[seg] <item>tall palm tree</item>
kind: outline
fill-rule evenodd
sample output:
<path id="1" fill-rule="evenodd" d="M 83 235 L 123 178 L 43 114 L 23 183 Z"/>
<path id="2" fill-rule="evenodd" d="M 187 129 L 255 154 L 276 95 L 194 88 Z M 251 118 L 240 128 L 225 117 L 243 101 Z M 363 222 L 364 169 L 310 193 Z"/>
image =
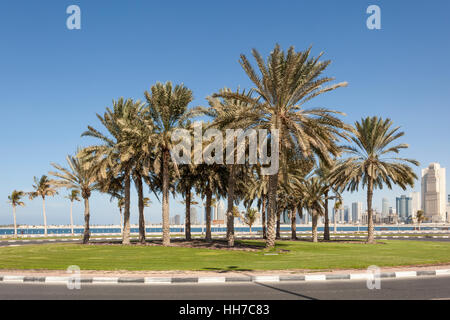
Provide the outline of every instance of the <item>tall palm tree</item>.
<path id="1" fill-rule="evenodd" d="M 200 107 L 196 109 L 213 118 L 213 122 L 209 126 L 223 131 L 224 132 L 228 129 L 238 129 L 247 130 L 249 123 L 245 116 L 251 110 L 252 106 L 247 100 L 252 98 L 253 90 L 246 92 L 245 90 L 233 92 L 229 88 L 224 88 L 216 95 L 207 98 L 210 107 L 206 109 Z M 238 175 L 242 175 L 243 171 L 242 165 L 236 165 L 236 147 L 233 145 L 233 152 L 234 164 L 227 164 L 228 173 L 227 192 L 227 212 L 226 216 L 227 222 L 227 233 L 226 235 L 229 247 L 234 247 L 234 224 L 233 207 L 237 201 L 236 196 L 236 181 L 239 181 Z M 237 99 L 229 97 L 221 96 L 222 93 L 237 95 L 237 96 L 246 98 L 241 99 Z M 237 143 L 236 138 L 233 143 Z"/>
<path id="2" fill-rule="evenodd" d="M 325 87 L 324 85 L 335 79 L 321 75 L 331 61 L 319 61 L 321 54 L 317 57 L 310 57 L 310 48 L 302 52 L 296 52 L 292 46 L 286 53 L 277 44 L 266 62 L 256 50 L 252 52 L 258 66 L 259 74 L 254 68 L 245 55 L 241 55 L 240 63 L 247 75 L 253 83 L 255 95 L 251 97 L 230 92 L 222 92 L 214 96 L 244 101 L 254 107 L 243 114 L 235 120 L 248 123 L 245 127 L 250 127 L 274 130 L 278 130 L 279 136 L 279 146 L 273 145 L 274 150 L 278 149 L 281 168 L 286 170 L 287 164 L 286 150 L 291 150 L 308 157 L 315 154 L 327 162 L 339 153 L 337 142 L 339 137 L 345 136 L 343 129 L 348 127 L 336 116 L 343 114 L 336 111 L 322 108 L 305 109 L 305 104 L 320 94 L 348 85 L 344 82 Z M 276 198 L 278 185 L 278 174 L 271 174 L 269 178 L 269 187 L 268 234 L 266 244 L 269 248 L 275 246 L 275 222 L 277 210 Z"/>
<path id="3" fill-rule="evenodd" d="M 12 206 L 13 210 L 14 226 L 14 237 L 17 237 L 17 233 L 16 214 L 16 207 L 19 206 L 25 206 L 25 204 L 22 200 L 21 202 L 22 197 L 26 194 L 24 193 L 26 192 L 14 190 L 8 197 L 9 202 Z"/>
<path id="4" fill-rule="evenodd" d="M 166 82 L 165 84 L 159 83 L 151 87 L 150 91 L 146 91 L 145 95 L 148 104 L 147 111 L 155 127 L 155 132 L 153 146 L 157 150 L 155 164 L 156 173 L 162 173 L 162 200 L 163 202 L 162 209 L 163 246 L 170 246 L 169 202 L 169 179 L 170 153 L 173 147 L 171 138 L 174 130 L 181 126 L 183 122 L 188 116 L 188 105 L 193 99 L 192 91 L 187 88 L 183 85 L 177 85 L 173 87 L 171 82 Z M 174 170 L 178 170 L 177 164 L 173 162 Z"/>
<path id="5" fill-rule="evenodd" d="M 47 222 L 45 202 L 45 198 L 48 197 L 56 195 L 57 193 L 56 189 L 52 186 L 51 182 L 46 175 L 44 175 L 39 179 L 36 177 L 34 177 L 34 183 L 32 187 L 34 188 L 34 191 L 28 193 L 30 200 L 32 200 L 37 197 L 41 197 L 43 202 L 43 208 L 44 228 L 44 236 L 47 236 Z"/>
<path id="6" fill-rule="evenodd" d="M 88 168 L 82 158 L 67 156 L 66 160 L 69 168 L 62 167 L 61 165 L 54 163 L 51 165 L 58 171 L 48 173 L 58 179 L 50 181 L 55 187 L 62 188 L 73 189 L 78 190 L 84 201 L 84 219 L 85 223 L 84 225 L 83 244 L 87 244 L 89 242 L 90 234 L 90 210 L 89 201 L 92 191 L 96 190 L 100 187 L 97 183 L 97 178 L 92 168 Z"/>
<path id="7" fill-rule="evenodd" d="M 355 146 L 345 146 L 344 151 L 349 154 L 349 158 L 345 160 L 335 168 L 332 179 L 344 189 L 351 191 L 357 190 L 360 184 L 367 189 L 368 233 L 367 243 L 374 243 L 374 231 L 372 205 L 373 191 L 378 188 L 382 189 L 385 184 L 390 190 L 393 184 L 399 185 L 404 190 L 409 186 L 414 186 L 414 181 L 418 178 L 409 164 L 418 166 L 419 162 L 412 159 L 401 158 L 394 156 L 404 149 L 410 147 L 403 143 L 391 145 L 404 135 L 404 132 L 399 131 L 399 127 L 393 127 L 393 122 L 389 118 L 384 120 L 376 116 L 362 119 L 356 122 L 353 136 L 351 138 Z"/>
<path id="8" fill-rule="evenodd" d="M 129 143 L 131 133 L 124 129 L 130 121 L 136 119 L 136 115 L 142 110 L 143 106 L 139 100 L 135 102 L 131 99 L 125 99 L 121 98 L 117 101 L 113 101 L 112 109 L 107 108 L 103 116 L 97 115 L 97 117 L 108 132 L 107 134 L 102 133 L 91 126 L 81 135 L 95 138 L 99 140 L 100 144 L 87 147 L 83 149 L 79 152 L 79 157 L 84 158 L 87 168 L 91 168 L 95 173 L 101 187 L 100 191 L 104 192 L 108 192 L 111 183 L 116 183 L 117 176 L 123 179 L 124 200 L 125 198 L 124 211 L 122 243 L 126 245 L 130 245 L 130 190 L 132 174 L 136 164 L 137 154 L 136 149 L 133 145 Z"/>
<path id="9" fill-rule="evenodd" d="M 145 221 L 144 210 L 145 206 L 144 199 L 143 182 L 145 181 L 153 192 L 155 191 L 150 172 L 151 167 L 155 165 L 155 150 L 153 146 L 153 141 L 156 136 L 153 123 L 149 113 L 143 104 L 131 109 L 133 113 L 130 112 L 130 116 L 120 119 L 119 123 L 124 133 L 125 138 L 122 143 L 122 148 L 126 150 L 130 155 L 130 160 L 132 164 L 132 176 L 138 196 L 139 224 L 139 243 L 145 244 Z"/>
<path id="10" fill-rule="evenodd" d="M 80 191 L 77 189 L 72 189 L 70 193 L 64 198 L 69 199 L 70 203 L 70 219 L 71 231 L 71 235 L 74 236 L 73 213 L 73 205 L 74 201 L 80 201 L 79 194 L 80 196 Z"/>

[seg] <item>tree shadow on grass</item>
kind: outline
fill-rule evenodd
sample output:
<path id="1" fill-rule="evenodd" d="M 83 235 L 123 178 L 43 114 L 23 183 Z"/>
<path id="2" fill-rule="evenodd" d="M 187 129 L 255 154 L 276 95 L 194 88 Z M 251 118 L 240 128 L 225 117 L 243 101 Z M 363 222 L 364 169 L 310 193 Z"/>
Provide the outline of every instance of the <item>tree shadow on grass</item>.
<path id="1" fill-rule="evenodd" d="M 219 273 L 224 273 L 240 271 L 255 271 L 252 269 L 241 268 L 237 266 L 228 266 L 225 268 L 218 268 L 208 267 L 202 268 L 205 270 L 216 271 Z"/>

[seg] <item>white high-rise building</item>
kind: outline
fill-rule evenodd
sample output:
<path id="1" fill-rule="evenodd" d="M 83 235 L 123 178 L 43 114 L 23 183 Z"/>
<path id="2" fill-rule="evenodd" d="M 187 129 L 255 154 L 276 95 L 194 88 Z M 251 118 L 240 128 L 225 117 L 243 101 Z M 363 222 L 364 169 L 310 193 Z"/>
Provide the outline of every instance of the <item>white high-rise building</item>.
<path id="1" fill-rule="evenodd" d="M 415 218 L 416 218 L 417 212 L 419 210 L 421 210 L 421 196 L 419 192 L 413 192 L 410 195 L 411 200 L 412 198 L 412 217 Z"/>
<path id="2" fill-rule="evenodd" d="M 429 222 L 442 222 L 446 220 L 446 196 L 447 198 L 446 189 L 446 172 L 445 168 L 441 168 L 438 163 L 431 163 L 426 169 L 422 169 L 421 195 L 422 209 L 424 212 L 425 216 Z"/>
<path id="3" fill-rule="evenodd" d="M 197 209 L 196 208 L 191 206 L 190 210 L 191 222 L 192 225 L 196 225 L 199 224 L 197 212 Z"/>
<path id="4" fill-rule="evenodd" d="M 352 204 L 352 222 L 356 223 L 360 223 L 362 221 L 363 207 L 363 206 L 362 202 L 355 202 L 353 203 Z"/>
<path id="5" fill-rule="evenodd" d="M 389 202 L 387 198 L 383 198 L 382 201 L 382 216 L 385 217 L 389 215 Z"/>
<path id="6" fill-rule="evenodd" d="M 221 220 L 225 221 L 225 205 L 223 201 L 221 200 L 220 200 L 217 207 L 217 220 Z"/>

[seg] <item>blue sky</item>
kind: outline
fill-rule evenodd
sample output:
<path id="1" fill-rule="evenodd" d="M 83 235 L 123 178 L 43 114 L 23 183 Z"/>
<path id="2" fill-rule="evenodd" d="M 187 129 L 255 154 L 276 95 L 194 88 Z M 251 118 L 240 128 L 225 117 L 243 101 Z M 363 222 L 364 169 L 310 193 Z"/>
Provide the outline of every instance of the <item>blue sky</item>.
<path id="1" fill-rule="evenodd" d="M 251 48 L 257 48 L 265 57 L 277 42 L 284 48 L 293 45 L 300 50 L 312 45 L 314 54 L 325 51 L 324 57 L 333 61 L 326 73 L 340 81 L 348 81 L 350 86 L 335 91 L 313 101 L 309 106 L 333 108 L 346 113 L 345 121 L 352 123 L 364 116 L 377 115 L 390 118 L 406 132 L 404 139 L 411 147 L 402 155 L 420 160 L 422 168 L 435 161 L 450 169 L 450 150 L 448 141 L 450 130 L 450 66 L 449 21 L 450 4 L 449 0 L 435 0 L 430 2 L 359 0 L 339 1 L 266 1 L 260 0 L 234 1 L 173 1 L 169 3 L 152 1 L 81 1 L 71 0 L 39 1 L 5 0 L 0 3 L 0 109 L 1 162 L 0 175 L 0 224 L 12 224 L 11 208 L 7 203 L 7 196 L 14 189 L 30 191 L 34 176 L 45 174 L 51 169 L 50 162 L 65 163 L 65 156 L 93 141 L 79 137 L 88 124 L 100 128 L 95 113 L 102 113 L 112 100 L 122 96 L 143 100 L 143 92 L 157 81 L 182 82 L 194 91 L 195 99 L 191 106 L 205 105 L 205 97 L 225 86 L 246 88 L 252 86 L 238 63 L 240 53 L 250 54 Z M 119 215 L 115 205 L 105 196 L 94 194 L 91 203 L 92 224 L 118 224 Z M 66 192 L 62 190 L 61 195 L 47 200 L 48 221 L 52 224 L 68 223 L 68 203 L 62 197 Z M 18 209 L 18 223 L 42 224 L 41 200 L 26 201 L 26 207 Z M 375 3 L 381 7 L 382 30 L 366 29 L 366 7 Z M 66 29 L 66 8 L 73 4 L 80 5 L 82 16 L 82 30 Z M 386 196 L 395 207 L 395 197 L 405 192 L 396 189 L 375 192 L 374 203 L 381 210 L 381 198 Z M 153 197 L 153 205 L 145 211 L 150 222 L 160 222 L 160 203 Z M 366 201 L 362 192 L 344 196 L 346 205 L 357 200 Z M 171 200 L 171 214 L 183 214 L 183 207 L 175 200 Z M 75 223 L 82 223 L 82 204 L 75 206 Z M 132 222 L 137 222 L 136 201 L 133 197 Z M 420 191 L 420 181 L 414 189 Z"/>

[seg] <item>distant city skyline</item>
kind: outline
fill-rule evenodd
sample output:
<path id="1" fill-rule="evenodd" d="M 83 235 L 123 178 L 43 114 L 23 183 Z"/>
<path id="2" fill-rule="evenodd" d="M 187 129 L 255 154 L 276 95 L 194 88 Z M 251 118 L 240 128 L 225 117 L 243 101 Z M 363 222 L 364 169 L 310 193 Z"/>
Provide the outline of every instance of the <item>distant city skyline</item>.
<path id="1" fill-rule="evenodd" d="M 320 96 L 305 107 L 324 107 L 344 112 L 343 120 L 351 124 L 365 116 L 376 115 L 389 118 L 406 133 L 400 140 L 411 145 L 400 156 L 419 160 L 422 166 L 413 169 L 418 177 L 415 186 L 404 191 L 399 188 L 374 190 L 373 207 L 382 210 L 382 199 L 386 197 L 393 208 L 396 197 L 421 191 L 421 170 L 434 161 L 446 168 L 450 168 L 450 148 L 445 147 L 441 138 L 449 136 L 450 100 L 449 86 L 450 82 L 450 41 L 442 41 L 442 30 L 450 30 L 450 1 L 436 0 L 431 7 L 427 2 L 377 0 L 382 12 L 382 30 L 368 30 L 366 26 L 368 2 L 256 1 L 228 1 L 226 7 L 220 2 L 178 2 L 174 11 L 173 3 L 137 1 L 131 4 L 124 2 L 77 0 L 83 19 L 81 30 L 66 30 L 67 1 L 17 1 L 0 2 L 0 33 L 3 41 L 0 80 L 2 92 L 0 131 L 4 153 L 0 173 L 0 225 L 12 224 L 12 209 L 7 203 L 7 197 L 14 190 L 30 191 L 34 175 L 39 177 L 52 169 L 50 162 L 65 164 L 65 157 L 76 152 L 77 148 L 92 144 L 93 139 L 79 137 L 88 125 L 100 127 L 95 113 L 102 114 L 112 101 L 122 96 L 144 100 L 143 92 L 157 81 L 183 83 L 193 91 L 195 99 L 190 106 L 207 105 L 205 98 L 224 87 L 250 89 L 251 84 L 238 62 L 240 53 L 251 55 L 251 48 L 257 48 L 265 58 L 277 42 L 286 50 L 292 44 L 298 51 L 312 46 L 312 55 L 324 52 L 323 60 L 333 60 L 325 75 L 337 78 L 335 82 L 348 81 L 348 87 Z M 116 202 L 110 202 L 110 196 L 94 192 L 90 202 L 92 224 L 119 224 L 120 217 Z M 57 196 L 46 200 L 48 224 L 69 224 L 69 203 L 64 197 L 69 192 L 61 190 Z M 25 198 L 25 207 L 17 208 L 17 223 L 33 225 L 42 224 L 42 206 L 39 200 L 31 201 Z M 149 223 L 161 223 L 161 202 L 145 187 L 145 195 L 153 202 L 145 211 Z M 342 193 L 347 206 L 359 201 L 366 207 L 366 192 L 361 189 L 354 194 Z M 137 193 L 132 187 L 131 197 L 131 223 L 136 224 L 138 220 Z M 170 199 L 170 213 L 184 215 L 184 208 L 180 196 Z M 74 222 L 83 225 L 83 203 L 75 203 L 73 208 Z M 120 43 L 138 43 L 138 50 L 130 50 L 128 46 L 114 45 Z"/>

